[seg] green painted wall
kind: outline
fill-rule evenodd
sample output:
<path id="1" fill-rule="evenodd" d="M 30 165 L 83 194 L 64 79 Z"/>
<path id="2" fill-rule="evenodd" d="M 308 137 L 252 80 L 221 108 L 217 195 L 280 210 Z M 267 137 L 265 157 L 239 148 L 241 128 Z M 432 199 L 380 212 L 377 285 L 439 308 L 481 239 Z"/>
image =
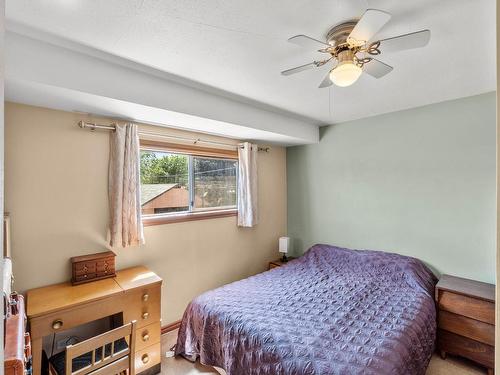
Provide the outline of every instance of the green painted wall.
<path id="1" fill-rule="evenodd" d="M 287 148 L 288 207 L 288 234 L 292 239 L 294 254 L 300 254 L 314 243 L 326 243 L 350 248 L 384 250 L 413 256 L 423 260 L 438 273 L 447 273 L 494 283 L 495 273 L 496 213 L 496 101 L 495 92 L 476 96 L 329 126 L 321 129 L 321 140 L 319 144 Z"/>

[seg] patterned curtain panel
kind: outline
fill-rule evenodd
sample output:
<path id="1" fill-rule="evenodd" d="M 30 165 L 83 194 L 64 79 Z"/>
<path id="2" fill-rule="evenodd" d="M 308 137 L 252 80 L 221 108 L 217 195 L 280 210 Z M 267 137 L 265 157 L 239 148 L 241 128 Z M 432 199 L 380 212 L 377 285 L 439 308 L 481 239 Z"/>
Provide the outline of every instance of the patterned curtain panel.
<path id="1" fill-rule="evenodd" d="M 247 227 L 254 227 L 258 222 L 258 209 L 257 186 L 257 158 L 258 146 L 245 142 L 238 149 L 239 162 L 238 185 L 238 226 Z"/>
<path id="2" fill-rule="evenodd" d="M 108 190 L 110 209 L 110 224 L 109 228 L 110 234 L 109 246 L 118 246 L 125 247 L 139 245 L 144 243 L 143 227 L 141 219 L 140 190 L 140 153 L 137 126 L 133 124 L 128 124 L 124 125 L 116 125 L 116 130 L 111 134 L 110 143 L 109 186 Z"/>

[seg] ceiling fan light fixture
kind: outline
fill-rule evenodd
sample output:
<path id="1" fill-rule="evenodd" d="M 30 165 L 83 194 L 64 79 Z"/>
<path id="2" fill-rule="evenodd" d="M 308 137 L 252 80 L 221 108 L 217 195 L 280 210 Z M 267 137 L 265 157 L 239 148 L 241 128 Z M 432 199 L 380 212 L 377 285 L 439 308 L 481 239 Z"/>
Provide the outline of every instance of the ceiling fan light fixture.
<path id="1" fill-rule="evenodd" d="M 350 86 L 356 82 L 363 73 L 378 79 L 383 77 L 392 71 L 392 67 L 371 56 L 379 55 L 383 53 L 423 47 L 429 43 L 431 32 L 427 29 L 383 39 L 378 39 L 374 37 L 390 19 L 391 15 L 384 11 L 376 9 L 367 9 L 360 19 L 347 20 L 332 27 L 326 36 L 326 40 L 320 40 L 304 35 L 295 35 L 288 40 L 295 44 L 313 49 L 326 55 L 325 59 L 319 60 L 282 71 L 281 75 L 288 76 L 308 69 L 321 67 L 332 61 L 332 66 L 317 88 L 325 88 L 334 84 L 340 87 Z"/>
<path id="2" fill-rule="evenodd" d="M 351 85 L 355 83 L 358 79 L 362 73 L 362 69 L 358 65 L 351 61 L 344 61 L 337 66 L 333 69 L 331 71 L 329 75 L 332 82 L 337 86 L 342 87 L 346 87 Z"/>

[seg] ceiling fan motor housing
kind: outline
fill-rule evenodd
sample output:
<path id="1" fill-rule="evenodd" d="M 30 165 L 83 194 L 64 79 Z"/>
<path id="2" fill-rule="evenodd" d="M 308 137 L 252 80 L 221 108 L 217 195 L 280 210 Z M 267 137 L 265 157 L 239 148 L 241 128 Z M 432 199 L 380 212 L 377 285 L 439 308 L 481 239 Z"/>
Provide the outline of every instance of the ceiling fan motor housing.
<path id="1" fill-rule="evenodd" d="M 348 21 L 347 21 L 337 25 L 330 29 L 326 37 L 326 41 L 329 45 L 334 47 L 343 44 L 347 43 L 347 40 L 350 34 L 356 25 L 359 19 L 353 19 Z"/>

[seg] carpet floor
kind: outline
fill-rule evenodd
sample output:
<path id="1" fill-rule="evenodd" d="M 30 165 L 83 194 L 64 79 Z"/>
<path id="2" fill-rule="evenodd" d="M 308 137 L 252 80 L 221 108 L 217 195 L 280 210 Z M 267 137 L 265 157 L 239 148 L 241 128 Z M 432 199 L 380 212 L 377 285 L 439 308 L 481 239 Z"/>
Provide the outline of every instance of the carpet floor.
<path id="1" fill-rule="evenodd" d="M 162 335 L 162 375 L 187 375 L 210 374 L 219 374 L 210 367 L 204 366 L 197 362 L 194 364 L 187 360 L 182 358 L 166 357 L 165 353 L 169 351 L 171 347 L 175 344 L 177 336 L 177 330 Z M 426 375 L 482 375 L 487 373 L 486 369 L 478 366 L 471 362 L 455 357 L 449 356 L 446 360 L 442 360 L 436 353 L 432 358 L 429 366 Z"/>

